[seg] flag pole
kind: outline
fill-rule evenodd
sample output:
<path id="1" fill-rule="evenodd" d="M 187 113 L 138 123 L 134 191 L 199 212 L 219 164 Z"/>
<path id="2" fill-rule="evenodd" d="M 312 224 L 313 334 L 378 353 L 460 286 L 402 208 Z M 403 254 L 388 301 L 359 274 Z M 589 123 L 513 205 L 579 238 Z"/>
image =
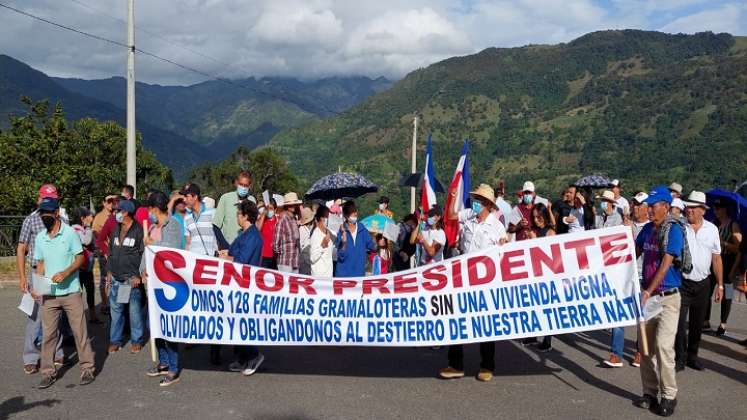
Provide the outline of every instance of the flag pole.
<path id="1" fill-rule="evenodd" d="M 417 134 L 418 118 L 416 114 L 413 121 L 413 131 L 411 151 L 411 173 L 414 174 L 416 173 L 416 146 Z M 416 187 L 411 187 L 411 201 L 410 212 L 414 213 L 416 209 Z"/>

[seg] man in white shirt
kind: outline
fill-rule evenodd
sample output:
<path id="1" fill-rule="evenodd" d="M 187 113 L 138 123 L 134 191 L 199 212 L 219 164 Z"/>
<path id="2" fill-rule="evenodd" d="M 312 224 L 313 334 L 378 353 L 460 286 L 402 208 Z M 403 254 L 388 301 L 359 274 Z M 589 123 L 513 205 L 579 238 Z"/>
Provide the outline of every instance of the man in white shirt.
<path id="1" fill-rule="evenodd" d="M 715 294 L 715 302 L 719 302 L 723 294 L 723 271 L 719 233 L 717 227 L 703 218 L 706 210 L 706 197 L 703 192 L 692 191 L 685 202 L 688 225 L 686 231 L 687 241 L 692 258 L 693 270 L 689 273 L 683 273 L 683 281 L 680 288 L 681 302 L 680 315 L 675 343 L 676 357 L 676 370 L 681 372 L 686 366 L 699 371 L 704 369 L 697 356 L 709 293 L 709 284 L 706 280 L 710 274 L 712 268 L 718 284 L 718 288 Z"/>
<path id="2" fill-rule="evenodd" d="M 486 249 L 498 245 L 504 244 L 507 238 L 505 228 L 497 218 L 494 211 L 495 205 L 495 197 L 493 189 L 486 184 L 481 184 L 476 190 L 470 193 L 472 203 L 470 209 L 465 209 L 456 214 L 449 207 L 447 217 L 451 220 L 459 219 L 461 227 L 461 242 L 460 246 L 463 253 L 468 253 Z M 463 354 L 463 345 L 453 345 L 449 347 L 448 358 L 449 365 L 439 371 L 439 376 L 444 379 L 452 379 L 464 377 Z M 481 362 L 477 380 L 487 382 L 492 379 L 495 366 L 495 342 L 481 342 L 480 346 Z"/>
<path id="3" fill-rule="evenodd" d="M 622 213 L 623 216 L 629 215 L 630 211 L 630 207 L 629 203 L 627 199 L 621 195 L 622 190 L 621 183 L 618 179 L 614 179 L 611 183 L 611 190 L 614 194 L 615 202 L 615 208 Z"/>

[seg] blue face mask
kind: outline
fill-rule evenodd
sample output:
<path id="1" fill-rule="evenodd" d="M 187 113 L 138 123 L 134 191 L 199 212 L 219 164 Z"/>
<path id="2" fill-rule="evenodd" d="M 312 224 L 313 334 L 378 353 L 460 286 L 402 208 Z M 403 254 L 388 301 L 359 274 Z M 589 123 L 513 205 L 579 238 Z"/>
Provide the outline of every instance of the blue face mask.
<path id="1" fill-rule="evenodd" d="M 241 197 L 246 197 L 249 193 L 249 189 L 248 187 L 238 186 L 236 190 L 236 191 L 240 198 Z"/>
<path id="2" fill-rule="evenodd" d="M 430 226 L 434 226 L 436 223 L 435 217 L 429 217 L 427 220 L 427 224 Z"/>
<path id="3" fill-rule="evenodd" d="M 268 219 L 272 219 L 274 216 L 275 212 L 272 210 L 271 210 L 267 212 L 267 217 Z"/>
<path id="4" fill-rule="evenodd" d="M 474 213 L 478 214 L 481 213 L 482 209 L 482 203 L 476 200 L 473 200 L 471 203 L 471 207 Z"/>
<path id="5" fill-rule="evenodd" d="M 532 203 L 533 199 L 533 196 L 530 194 L 525 194 L 524 196 L 523 194 L 522 201 L 525 203 L 523 204 L 528 204 Z"/>
<path id="6" fill-rule="evenodd" d="M 603 211 L 607 211 L 608 207 L 609 204 L 605 201 L 603 201 L 600 206 Z"/>
<path id="7" fill-rule="evenodd" d="M 115 214 L 115 221 L 116 219 L 117 223 L 122 223 L 123 221 L 124 216 L 123 213 L 119 212 Z"/>
<path id="8" fill-rule="evenodd" d="M 149 220 L 151 224 L 157 224 L 158 220 L 156 216 L 153 214 L 149 214 Z"/>

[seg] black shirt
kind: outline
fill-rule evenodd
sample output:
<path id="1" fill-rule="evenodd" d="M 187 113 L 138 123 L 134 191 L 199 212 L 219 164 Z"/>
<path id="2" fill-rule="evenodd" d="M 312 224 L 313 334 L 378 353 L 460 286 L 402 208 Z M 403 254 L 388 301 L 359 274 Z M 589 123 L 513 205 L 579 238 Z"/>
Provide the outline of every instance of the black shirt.
<path id="1" fill-rule="evenodd" d="M 560 217 L 557 217 L 556 224 L 557 233 L 560 234 L 568 233 L 570 227 L 565 223 L 564 223 L 562 219 L 570 215 L 572 208 L 568 203 L 561 199 L 560 199 L 556 201 L 552 204 L 553 211 Z"/>
<path id="2" fill-rule="evenodd" d="M 141 225 L 134 220 L 120 244 L 120 233 L 122 224 L 118 223 L 113 232 L 111 238 L 107 267 L 115 280 L 120 282 L 129 281 L 131 277 L 140 275 L 139 270 L 140 264 L 144 250 L 143 233 L 143 229 Z"/>

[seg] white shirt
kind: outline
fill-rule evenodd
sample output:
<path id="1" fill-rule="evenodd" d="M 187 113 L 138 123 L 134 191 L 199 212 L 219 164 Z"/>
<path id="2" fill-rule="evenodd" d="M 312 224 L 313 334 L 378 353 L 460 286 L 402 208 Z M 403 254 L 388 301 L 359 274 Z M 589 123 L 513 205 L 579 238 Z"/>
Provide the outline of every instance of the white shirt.
<path id="1" fill-rule="evenodd" d="M 215 235 L 213 229 L 213 216 L 216 210 L 205 208 L 203 203 L 202 211 L 196 221 L 193 213 L 188 213 L 185 219 L 185 228 L 187 236 L 191 238 L 188 251 L 202 255 L 213 256 L 217 249 Z"/>
<path id="2" fill-rule="evenodd" d="M 458 212 L 458 219 L 461 225 L 461 249 L 463 253 L 468 253 L 486 249 L 492 246 L 499 245 L 502 239 L 506 240 L 507 236 L 506 229 L 494 213 L 490 213 L 484 221 L 479 222 L 476 213 L 470 209 L 466 209 Z"/>
<path id="3" fill-rule="evenodd" d="M 715 225 L 703 219 L 703 223 L 697 233 L 689 223 L 686 230 L 688 244 L 692 259 L 693 268 L 691 272 L 687 274 L 683 274 L 686 279 L 693 281 L 701 281 L 709 276 L 712 263 L 712 256 L 721 254 L 719 231 Z"/>
<path id="4" fill-rule="evenodd" d="M 502 214 L 504 222 L 506 221 L 511 213 L 512 209 L 511 205 L 502 197 L 497 197 L 496 200 L 495 204 Z"/>
<path id="5" fill-rule="evenodd" d="M 625 197 L 621 196 L 615 200 L 616 206 L 617 208 L 622 210 L 624 215 L 625 214 L 629 214 L 630 208 L 629 202 L 628 201 Z"/>
<path id="6" fill-rule="evenodd" d="M 570 212 L 569 216 L 573 216 L 575 218 L 574 222 L 568 223 L 568 232 L 570 233 L 581 232 L 585 230 L 584 221 L 584 208 L 582 207 L 577 208 L 573 207 Z"/>
<path id="7" fill-rule="evenodd" d="M 432 246 L 436 243 L 441 245 L 440 249 L 431 257 L 427 253 L 421 245 L 420 258 L 420 265 L 426 265 L 435 262 L 439 262 L 443 260 L 443 253 L 446 242 L 446 236 L 444 230 L 440 229 L 429 229 L 421 231 L 424 240 L 428 246 Z"/>
<path id="8" fill-rule="evenodd" d="M 312 275 L 324 278 L 333 278 L 333 263 L 334 237 L 330 240 L 326 248 L 322 247 L 322 242 L 326 235 L 318 228 L 316 228 L 311 235 L 309 247 L 310 252 L 311 272 Z"/>

